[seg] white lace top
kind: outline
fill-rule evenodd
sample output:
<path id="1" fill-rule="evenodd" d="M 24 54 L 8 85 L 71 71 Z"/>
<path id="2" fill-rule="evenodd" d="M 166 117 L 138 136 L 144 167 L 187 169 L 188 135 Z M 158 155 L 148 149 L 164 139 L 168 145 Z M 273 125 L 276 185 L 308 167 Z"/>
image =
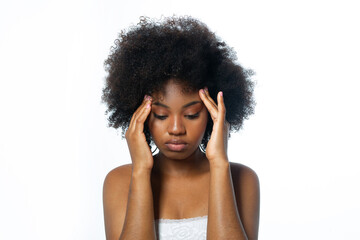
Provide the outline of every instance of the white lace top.
<path id="1" fill-rule="evenodd" d="M 155 223 L 157 238 L 159 240 L 206 240 L 207 225 L 207 221 L 208 217 L 206 215 L 201 217 L 190 218 L 180 219 L 155 219 Z"/>

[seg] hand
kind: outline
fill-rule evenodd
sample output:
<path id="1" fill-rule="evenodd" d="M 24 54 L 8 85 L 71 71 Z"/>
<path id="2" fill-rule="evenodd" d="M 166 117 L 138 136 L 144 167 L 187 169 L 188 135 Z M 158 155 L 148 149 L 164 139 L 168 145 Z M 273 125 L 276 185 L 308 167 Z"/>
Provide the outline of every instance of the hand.
<path id="1" fill-rule="evenodd" d="M 146 95 L 142 103 L 135 112 L 132 117 L 130 122 L 129 127 L 125 134 L 133 165 L 133 169 L 140 169 L 151 170 L 153 166 L 153 157 L 150 148 L 147 143 L 145 135 L 143 131 L 144 129 L 144 123 L 148 116 L 151 111 L 151 101 L 152 101 L 151 97 Z"/>
<path id="2" fill-rule="evenodd" d="M 227 153 L 227 146 L 228 136 L 230 124 L 225 120 L 226 111 L 222 92 L 217 93 L 217 98 L 218 106 L 210 96 L 208 90 L 201 89 L 199 92 L 200 97 L 209 112 L 214 124 L 213 123 L 213 127 L 210 139 L 207 145 L 206 152 L 206 156 L 211 164 L 220 164 L 228 162 Z"/>

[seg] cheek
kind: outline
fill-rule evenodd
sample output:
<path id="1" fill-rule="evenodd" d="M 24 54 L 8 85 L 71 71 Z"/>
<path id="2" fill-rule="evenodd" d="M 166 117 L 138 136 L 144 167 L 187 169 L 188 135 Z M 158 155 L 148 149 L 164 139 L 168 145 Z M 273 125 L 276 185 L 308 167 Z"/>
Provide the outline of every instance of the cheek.
<path id="1" fill-rule="evenodd" d="M 154 120 L 151 116 L 148 121 L 148 127 L 151 134 L 152 136 L 154 132 L 157 132 L 153 130 L 156 128 Z"/>
<path id="2" fill-rule="evenodd" d="M 159 132 L 160 134 L 163 130 L 164 126 L 165 125 L 160 123 L 162 122 L 156 119 L 152 116 L 149 118 L 148 125 L 150 133 L 154 139 L 155 138 L 159 135 Z"/>
<path id="3" fill-rule="evenodd" d="M 207 119 L 207 114 L 203 114 L 205 115 L 203 116 L 199 119 L 198 120 L 200 121 L 195 122 L 197 123 L 192 126 L 192 131 L 194 134 L 195 132 L 197 136 L 202 138 L 205 132 L 207 124 L 208 118 Z"/>
<path id="4" fill-rule="evenodd" d="M 205 131 L 207 126 L 208 121 L 208 117 L 206 115 L 206 117 L 203 121 L 202 125 L 202 129 L 203 135 Z"/>

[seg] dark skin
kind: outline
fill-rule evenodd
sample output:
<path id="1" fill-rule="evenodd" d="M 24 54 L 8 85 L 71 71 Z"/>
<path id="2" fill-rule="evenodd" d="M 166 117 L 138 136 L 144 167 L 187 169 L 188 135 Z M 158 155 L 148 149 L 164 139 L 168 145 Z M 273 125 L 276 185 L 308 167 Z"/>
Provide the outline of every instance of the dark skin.
<path id="1" fill-rule="evenodd" d="M 165 92 L 154 94 L 151 98 L 145 99 L 143 103 L 135 113 L 126 136 L 132 160 L 132 164 L 122 166 L 111 171 L 106 178 L 104 185 L 104 205 L 105 227 L 107 239 L 152 239 L 156 239 L 154 224 L 154 219 L 162 218 L 171 219 L 189 218 L 208 215 L 208 222 L 207 239 L 257 239 L 259 220 L 259 183 L 256 174 L 246 166 L 228 161 L 226 152 L 229 127 L 225 120 L 225 108 L 221 93 L 218 94 L 218 105 L 211 99 L 207 91 L 201 90 L 199 92 L 183 93 L 180 85 L 170 81 L 165 88 Z M 204 133 L 209 112 L 214 124 L 214 128 L 205 154 L 200 151 L 198 147 Z M 159 149 L 159 154 L 153 157 L 145 141 L 145 136 L 141 135 L 146 120 L 153 138 Z M 181 144 L 170 142 L 174 140 L 182 140 Z"/>

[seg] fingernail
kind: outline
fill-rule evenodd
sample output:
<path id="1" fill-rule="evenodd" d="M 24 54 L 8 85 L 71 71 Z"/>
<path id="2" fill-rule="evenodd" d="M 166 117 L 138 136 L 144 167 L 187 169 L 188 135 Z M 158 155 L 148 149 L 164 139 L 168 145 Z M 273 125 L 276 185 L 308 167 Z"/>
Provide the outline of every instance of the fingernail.
<path id="1" fill-rule="evenodd" d="M 205 94 L 204 89 L 199 90 L 201 91 L 201 93 Z"/>
<path id="2" fill-rule="evenodd" d="M 148 95 L 145 95 L 144 98 L 144 100 L 147 99 Z"/>
<path id="3" fill-rule="evenodd" d="M 223 96 L 223 92 L 221 90 L 220 92 L 220 96 Z"/>
<path id="4" fill-rule="evenodd" d="M 208 88 L 207 87 L 203 88 L 206 90 L 204 91 L 208 91 Z"/>

